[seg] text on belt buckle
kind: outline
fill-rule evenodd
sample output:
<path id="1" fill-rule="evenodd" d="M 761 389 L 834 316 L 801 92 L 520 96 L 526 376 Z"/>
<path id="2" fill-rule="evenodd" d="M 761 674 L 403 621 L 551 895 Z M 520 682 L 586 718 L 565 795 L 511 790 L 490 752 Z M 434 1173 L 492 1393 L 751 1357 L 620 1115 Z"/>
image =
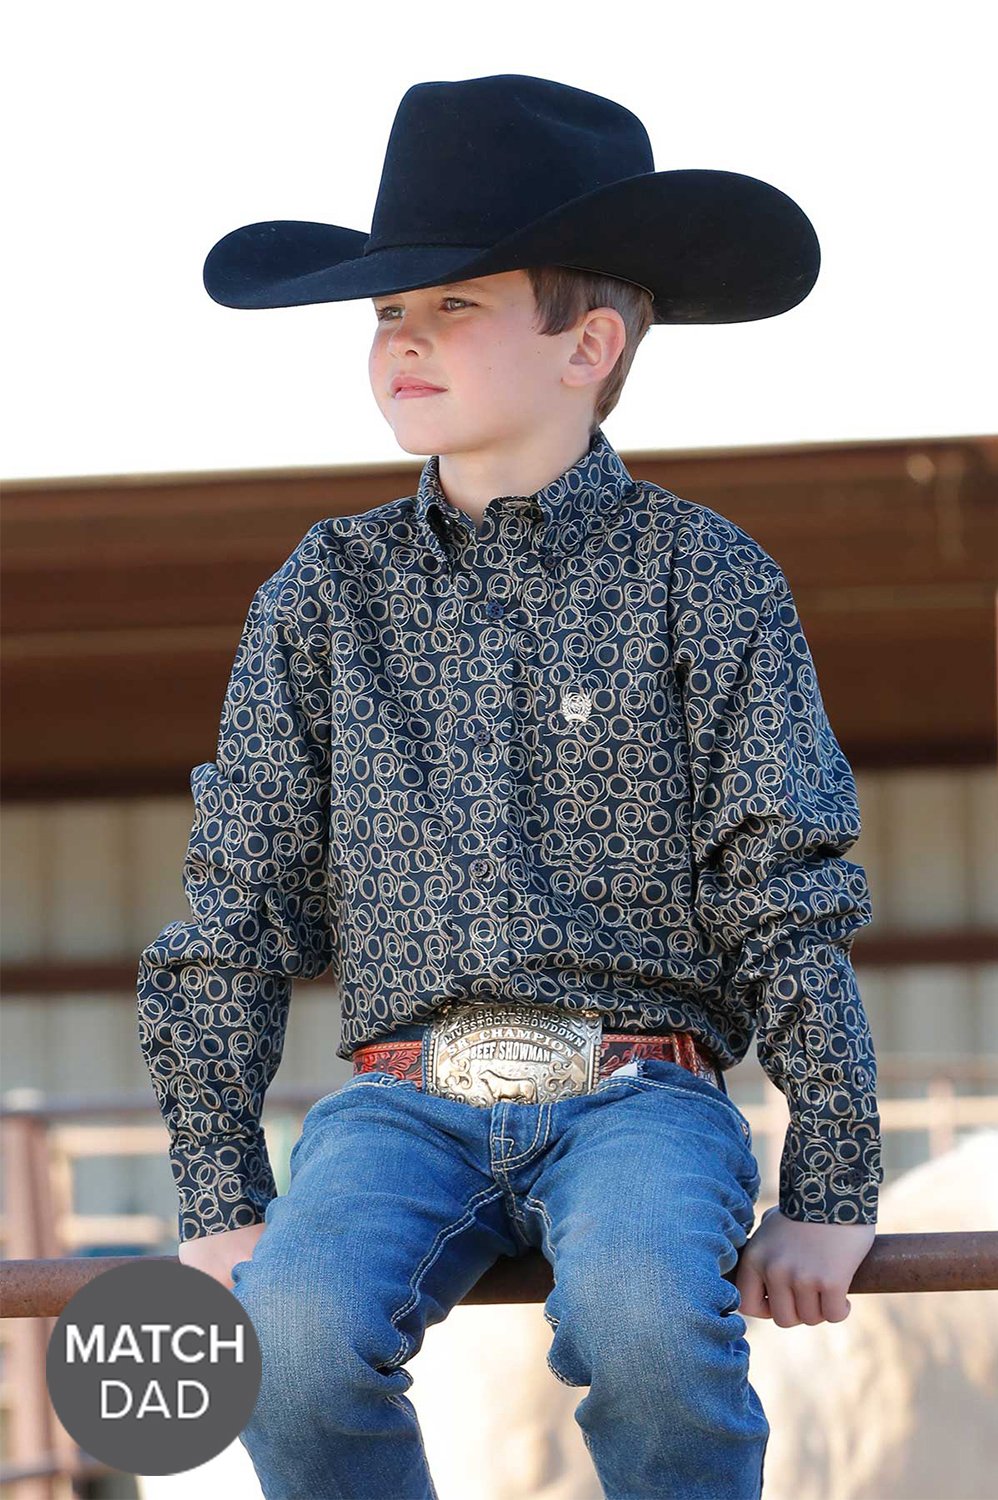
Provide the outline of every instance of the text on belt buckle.
<path id="1" fill-rule="evenodd" d="M 602 1025 L 598 1012 L 556 1013 L 518 1005 L 469 1005 L 448 1006 L 430 1025 L 427 1067 L 427 1090 L 485 1107 L 501 1101 L 537 1104 L 591 1091 L 596 1081 L 601 1053 Z"/>

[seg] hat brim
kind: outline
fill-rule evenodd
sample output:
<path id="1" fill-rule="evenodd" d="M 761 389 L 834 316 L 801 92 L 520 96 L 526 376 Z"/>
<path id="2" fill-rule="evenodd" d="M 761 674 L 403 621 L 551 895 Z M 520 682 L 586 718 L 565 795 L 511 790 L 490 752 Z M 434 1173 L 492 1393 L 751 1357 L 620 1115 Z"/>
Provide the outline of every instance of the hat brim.
<path id="1" fill-rule="evenodd" d="M 803 301 L 815 283 L 820 265 L 819 240 L 809 219 L 791 198 L 770 184 L 744 174 L 712 169 L 678 169 L 619 180 L 569 202 L 491 246 L 404 246 L 365 251 L 371 236 L 345 227 L 295 220 L 264 221 L 239 227 L 219 240 L 204 260 L 204 288 L 216 303 L 235 308 L 274 308 L 361 299 L 538 265 L 562 265 L 635 282 L 653 294 L 653 322 L 678 324 L 752 321 L 781 314 Z"/>

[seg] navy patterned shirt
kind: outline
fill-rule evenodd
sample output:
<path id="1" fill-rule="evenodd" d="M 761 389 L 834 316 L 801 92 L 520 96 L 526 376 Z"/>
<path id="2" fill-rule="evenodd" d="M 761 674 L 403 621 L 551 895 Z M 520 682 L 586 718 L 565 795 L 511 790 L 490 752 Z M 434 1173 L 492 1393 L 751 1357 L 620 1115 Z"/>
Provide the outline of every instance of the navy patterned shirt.
<path id="1" fill-rule="evenodd" d="M 854 932 L 872 917 L 865 869 L 844 857 L 861 832 L 855 780 L 830 726 L 790 589 L 778 563 L 743 530 L 714 510 L 632 477 L 599 427 L 583 457 L 535 495 L 493 498 L 479 525 L 446 499 L 431 455 L 412 494 L 356 515 L 318 520 L 251 601 L 225 696 L 215 759 L 191 771 L 195 815 L 182 875 L 193 921 L 171 921 L 139 957 L 138 1037 L 169 1132 L 181 1240 L 260 1222 L 276 1189 L 261 1128 L 262 1102 L 280 1061 L 293 981 L 330 973 L 342 1006 L 338 1057 L 457 1001 L 602 1011 L 612 1030 L 694 1032 L 726 1070 L 742 1060 L 755 1034 L 761 1066 L 788 1101 L 789 1121 L 780 1166 L 779 1207 L 790 1219 L 875 1224 L 882 1165 L 874 1048 L 849 955 Z"/>

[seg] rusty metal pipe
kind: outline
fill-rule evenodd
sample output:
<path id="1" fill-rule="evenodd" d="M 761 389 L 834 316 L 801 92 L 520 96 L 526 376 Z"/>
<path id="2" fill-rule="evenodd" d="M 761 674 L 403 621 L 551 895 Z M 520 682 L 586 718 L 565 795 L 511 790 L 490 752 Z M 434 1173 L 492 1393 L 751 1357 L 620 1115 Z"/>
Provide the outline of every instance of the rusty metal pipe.
<path id="1" fill-rule="evenodd" d="M 849 1294 L 978 1290 L 998 1290 L 998 1231 L 880 1234 L 854 1275 Z M 58 1317 L 70 1298 L 94 1277 L 116 1266 L 135 1263 L 136 1256 L 9 1260 L 0 1264 L 0 1317 Z M 466 1305 L 543 1302 L 554 1286 L 552 1268 L 541 1252 L 533 1250 L 517 1258 L 500 1257 L 462 1300 Z M 141 1259 L 176 1261 L 176 1256 L 148 1256 Z M 725 1278 L 733 1282 L 736 1272 L 732 1268 Z"/>

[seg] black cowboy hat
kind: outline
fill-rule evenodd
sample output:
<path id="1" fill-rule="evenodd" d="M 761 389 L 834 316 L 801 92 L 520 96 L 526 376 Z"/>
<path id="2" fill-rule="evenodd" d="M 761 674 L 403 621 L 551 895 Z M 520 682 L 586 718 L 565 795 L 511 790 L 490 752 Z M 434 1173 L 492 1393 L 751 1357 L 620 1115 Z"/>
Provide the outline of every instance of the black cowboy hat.
<path id="1" fill-rule="evenodd" d="M 214 301 L 234 308 L 266 308 L 355 300 L 546 264 L 571 267 L 636 283 L 653 294 L 653 323 L 724 323 L 757 320 L 785 312 L 804 300 L 817 278 L 821 252 L 810 220 L 792 199 L 766 182 L 731 171 L 689 168 L 656 172 L 647 131 L 633 112 L 596 94 L 543 78 L 513 73 L 463 80 L 419 83 L 408 89 L 397 110 L 386 151 L 371 232 L 300 220 L 261 221 L 232 230 L 214 245 L 204 263 L 204 286 Z"/>

